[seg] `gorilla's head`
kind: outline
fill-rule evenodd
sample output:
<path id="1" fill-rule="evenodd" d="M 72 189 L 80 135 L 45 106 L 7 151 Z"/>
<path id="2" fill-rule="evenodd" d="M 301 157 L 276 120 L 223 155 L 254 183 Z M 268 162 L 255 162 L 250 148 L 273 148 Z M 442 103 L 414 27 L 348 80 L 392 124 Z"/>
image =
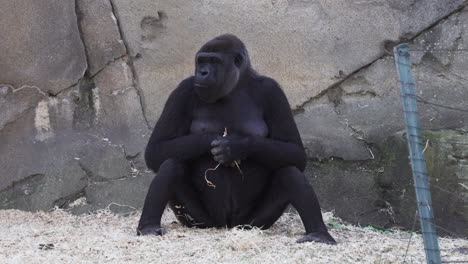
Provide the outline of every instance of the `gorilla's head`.
<path id="1" fill-rule="evenodd" d="M 230 93 L 237 85 L 239 81 L 247 70 L 250 69 L 250 62 L 248 54 L 244 44 L 234 35 L 226 34 L 217 37 L 203 45 L 196 55 L 195 62 L 196 66 L 194 82 L 195 90 L 199 97 L 204 101 L 210 103 L 214 102 Z"/>

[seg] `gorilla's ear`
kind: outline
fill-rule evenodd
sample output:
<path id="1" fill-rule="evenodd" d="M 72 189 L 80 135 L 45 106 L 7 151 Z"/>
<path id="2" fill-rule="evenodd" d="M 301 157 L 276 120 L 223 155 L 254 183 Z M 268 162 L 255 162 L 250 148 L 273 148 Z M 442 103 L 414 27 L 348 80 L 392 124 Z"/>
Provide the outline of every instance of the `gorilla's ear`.
<path id="1" fill-rule="evenodd" d="M 243 61 L 244 60 L 242 55 L 240 54 L 236 54 L 235 59 L 234 57 L 234 62 L 237 67 L 240 67 L 242 65 Z"/>

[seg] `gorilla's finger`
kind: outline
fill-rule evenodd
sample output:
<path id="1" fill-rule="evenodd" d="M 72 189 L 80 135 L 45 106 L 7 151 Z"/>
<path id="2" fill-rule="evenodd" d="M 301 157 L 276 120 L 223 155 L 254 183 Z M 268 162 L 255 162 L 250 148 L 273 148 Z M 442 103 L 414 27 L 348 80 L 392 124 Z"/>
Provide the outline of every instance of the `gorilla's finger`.
<path id="1" fill-rule="evenodd" d="M 214 158 L 213 159 L 218 162 L 224 163 L 224 156 L 222 155 L 216 155 L 212 157 Z"/>
<path id="2" fill-rule="evenodd" d="M 212 141 L 211 146 L 213 147 L 223 145 L 225 145 L 229 143 L 229 140 L 225 138 L 218 138 L 220 139 L 216 139 Z"/>
<path id="3" fill-rule="evenodd" d="M 214 147 L 216 148 L 212 148 L 211 151 L 212 155 L 218 155 L 222 152 L 222 148 L 220 147 Z"/>
<path id="4" fill-rule="evenodd" d="M 212 147 L 216 147 L 220 145 L 221 144 L 221 140 L 220 139 L 216 139 L 212 141 L 211 144 Z"/>

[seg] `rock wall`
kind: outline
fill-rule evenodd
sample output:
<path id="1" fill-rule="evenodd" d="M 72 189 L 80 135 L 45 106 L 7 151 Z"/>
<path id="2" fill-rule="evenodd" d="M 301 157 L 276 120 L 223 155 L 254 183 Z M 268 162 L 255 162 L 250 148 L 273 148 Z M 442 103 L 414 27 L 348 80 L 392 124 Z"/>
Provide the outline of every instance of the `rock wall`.
<path id="1" fill-rule="evenodd" d="M 141 207 L 149 183 L 154 175 L 145 166 L 142 155 L 147 140 L 169 94 L 181 80 L 194 72 L 194 54 L 203 43 L 217 35 L 228 32 L 238 35 L 248 47 L 253 65 L 262 74 L 275 78 L 283 87 L 289 99 L 310 159 L 307 171 L 325 210 L 334 210 L 338 216 L 353 223 L 408 227 L 412 225 L 415 207 L 414 194 L 403 133 L 404 127 L 396 74 L 391 49 L 397 43 L 410 42 L 414 73 L 419 97 L 454 108 L 468 109 L 468 15 L 466 1 L 458 0 L 352 0 L 325 1 L 301 0 L 182 1 L 66 0 L 0 0 L 0 33 L 4 38 L 0 46 L 0 207 L 27 210 L 46 210 L 58 206 L 80 213 L 108 207 L 116 212 L 125 213 Z M 467 184 L 468 112 L 420 104 L 422 124 L 431 143 L 426 151 L 438 224 L 457 234 L 468 234 Z M 438 142 L 465 142 L 465 144 L 451 144 Z"/>

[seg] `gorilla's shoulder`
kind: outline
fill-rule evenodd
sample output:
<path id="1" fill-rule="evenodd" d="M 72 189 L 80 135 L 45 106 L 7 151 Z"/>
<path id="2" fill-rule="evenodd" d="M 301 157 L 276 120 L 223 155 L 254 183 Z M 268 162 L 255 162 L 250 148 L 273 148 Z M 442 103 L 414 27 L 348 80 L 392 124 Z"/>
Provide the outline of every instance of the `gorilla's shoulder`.
<path id="1" fill-rule="evenodd" d="M 174 90 L 180 92 L 184 92 L 191 91 L 193 87 L 194 80 L 194 76 L 191 76 L 181 81 L 177 88 Z"/>
<path id="2" fill-rule="evenodd" d="M 276 93 L 282 91 L 282 90 L 278 82 L 272 78 L 267 76 L 259 76 L 257 77 L 258 87 L 260 91 L 261 89 L 261 92 L 268 93 Z"/>
<path id="3" fill-rule="evenodd" d="M 262 84 L 263 85 L 270 86 L 274 85 L 272 86 L 279 86 L 277 82 L 273 78 L 266 76 L 260 75 L 257 77 L 258 79 Z"/>
<path id="4" fill-rule="evenodd" d="M 187 78 L 180 82 L 178 86 L 171 92 L 169 96 L 169 100 L 174 100 L 182 103 L 186 103 L 189 99 L 193 97 L 194 94 L 193 89 L 193 81 L 194 77 L 192 76 Z"/>
<path id="5" fill-rule="evenodd" d="M 172 93 L 179 96 L 188 96 L 193 94 L 193 90 L 194 76 L 191 76 L 181 81 L 177 87 Z"/>

